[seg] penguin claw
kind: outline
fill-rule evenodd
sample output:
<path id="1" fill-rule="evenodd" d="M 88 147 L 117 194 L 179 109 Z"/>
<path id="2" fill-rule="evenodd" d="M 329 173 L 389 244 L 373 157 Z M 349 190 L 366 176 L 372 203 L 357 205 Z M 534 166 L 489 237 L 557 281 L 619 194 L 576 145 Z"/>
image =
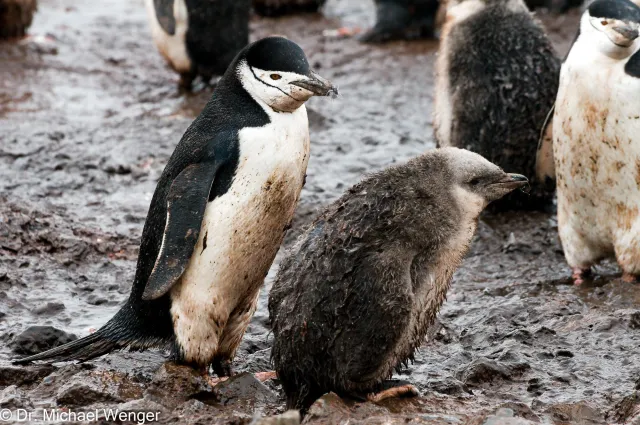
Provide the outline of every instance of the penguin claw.
<path id="1" fill-rule="evenodd" d="M 572 278 L 575 286 L 579 286 L 583 284 L 584 282 L 584 278 L 590 274 L 590 270 L 589 268 L 585 269 L 577 267 L 574 267 L 572 271 Z"/>
<path id="2" fill-rule="evenodd" d="M 626 283 L 638 283 L 638 277 L 630 273 L 623 273 L 622 277 L 622 281 Z"/>
<path id="3" fill-rule="evenodd" d="M 414 385 L 408 384 L 409 385 L 404 385 L 390 388 L 377 393 L 372 393 L 367 396 L 367 400 L 374 403 L 377 403 L 390 398 L 407 397 L 414 397 L 420 395 L 417 389 Z"/>

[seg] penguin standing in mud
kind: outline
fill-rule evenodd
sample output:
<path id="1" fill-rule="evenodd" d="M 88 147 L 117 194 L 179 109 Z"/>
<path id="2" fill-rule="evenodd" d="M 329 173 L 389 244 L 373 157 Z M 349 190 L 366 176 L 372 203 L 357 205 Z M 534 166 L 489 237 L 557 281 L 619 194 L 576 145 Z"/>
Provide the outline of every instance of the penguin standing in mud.
<path id="1" fill-rule="evenodd" d="M 341 395 L 377 400 L 417 391 L 410 385 L 394 387 L 373 396 L 368 395 L 384 388 L 383 384 L 399 366 L 410 360 L 424 338 L 446 296 L 452 276 L 465 254 L 474 235 L 479 215 L 488 203 L 527 183 L 525 176 L 507 173 L 477 154 L 456 148 L 443 148 L 431 151 L 402 165 L 391 167 L 367 178 L 352 188 L 323 212 L 305 232 L 283 260 L 269 296 L 269 310 L 274 336 L 272 354 L 277 373 L 287 397 L 287 407 L 305 409 L 324 393 L 334 391 Z"/>
<path id="2" fill-rule="evenodd" d="M 298 13 L 311 13 L 316 12 L 325 4 L 326 0 L 253 0 L 253 7 L 256 13 L 262 16 L 267 16 L 272 17 Z"/>
<path id="3" fill-rule="evenodd" d="M 207 368 L 211 363 L 218 376 L 231 374 L 230 363 L 256 307 L 259 290 L 278 250 L 291 219 L 303 185 L 309 154 L 308 120 L 304 102 L 315 95 L 326 96 L 337 92 L 332 85 L 310 70 L 305 54 L 298 45 L 282 37 L 269 37 L 247 46 L 235 59 L 217 86 L 211 99 L 183 136 L 166 166 L 155 190 L 143 232 L 135 279 L 129 299 L 119 312 L 98 331 L 84 338 L 16 362 L 86 360 L 123 348 L 139 350 L 151 347 L 172 348 L 177 361 Z"/>
<path id="4" fill-rule="evenodd" d="M 575 281 L 578 285 L 589 268 L 603 258 L 614 257 L 624 272 L 623 279 L 633 282 L 640 274 L 640 39 L 640 8 L 628 0 L 597 0 L 590 5 L 581 18 L 580 31 L 562 67 L 553 123 L 553 142 L 557 179 L 558 229 L 567 262 L 572 268 Z"/>
<path id="5" fill-rule="evenodd" d="M 5 39 L 17 38 L 24 37 L 32 22 L 33 16 L 37 8 L 37 0 L 0 0 L 0 40 Z"/>
<path id="6" fill-rule="evenodd" d="M 443 29 L 436 67 L 436 85 L 434 125 L 438 146 L 453 146 L 469 149 L 482 155 L 503 168 L 520 170 L 532 181 L 531 193 L 512 193 L 493 205 L 493 209 L 544 209 L 551 203 L 554 187 L 552 179 L 538 179 L 537 168 L 553 169 L 553 159 L 549 157 L 536 165 L 538 143 L 543 126 L 557 94 L 560 63 L 541 25 L 531 14 L 522 0 L 452 0 L 448 3 L 446 24 Z"/>
<path id="7" fill-rule="evenodd" d="M 239 51 L 247 45 L 249 40 L 249 30 L 250 0 L 145 0 L 153 39 L 157 47 L 170 66 L 180 75 L 180 87 L 189 90 L 194 79 L 199 75 L 206 84 L 215 75 L 222 75 Z"/>

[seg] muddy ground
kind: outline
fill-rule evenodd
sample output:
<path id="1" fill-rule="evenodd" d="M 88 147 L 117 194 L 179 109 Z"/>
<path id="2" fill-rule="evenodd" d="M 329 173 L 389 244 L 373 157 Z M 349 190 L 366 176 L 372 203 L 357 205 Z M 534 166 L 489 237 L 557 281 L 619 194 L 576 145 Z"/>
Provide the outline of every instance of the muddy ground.
<path id="1" fill-rule="evenodd" d="M 45 335 L 53 342 L 84 335 L 106 322 L 127 297 L 132 280 L 140 235 L 155 183 L 176 143 L 211 94 L 211 87 L 198 87 L 194 95 L 181 95 L 176 88 L 177 77 L 166 66 L 151 42 L 142 0 L 104 0 L 98 3 L 67 0 L 42 0 L 31 33 L 38 43 L 0 44 L 0 408 L 33 412 L 32 423 L 42 417 L 44 408 L 59 407 L 77 412 L 104 408 L 157 412 L 160 423 L 248 424 L 284 411 L 283 398 L 275 379 L 260 385 L 249 373 L 212 388 L 193 371 L 164 362 L 162 352 L 115 353 L 84 365 L 13 367 L 7 361 L 21 352 L 40 351 Z M 640 387 L 640 292 L 637 286 L 622 282 L 614 265 L 601 266 L 595 279 L 578 288 L 571 284 L 556 233 L 553 214 L 516 213 L 481 219 L 477 238 L 454 283 L 434 329 L 412 365 L 398 377 L 416 384 L 421 397 L 364 405 L 326 395 L 306 419 L 307 423 L 344 424 L 514 424 L 543 423 L 570 424 L 639 423 L 636 392 Z M 252 19 L 252 39 L 275 33 L 286 35 L 302 45 L 316 70 L 339 85 L 342 96 L 336 100 L 314 99 L 309 104 L 313 153 L 295 224 L 286 241 L 288 246 L 307 220 L 364 174 L 406 159 L 434 146 L 430 119 L 433 105 L 433 67 L 438 43 L 434 41 L 368 46 L 351 39 L 324 39 L 322 30 L 343 25 L 366 27 L 374 21 L 371 1 L 330 0 L 323 14 L 279 19 Z M 266 301 L 275 263 L 234 366 L 239 373 L 269 370 L 270 339 Z M 541 15 L 561 55 L 565 53 L 577 27 L 578 13 L 557 17 Z M 33 340 L 18 335 L 32 325 L 47 325 L 63 331 L 39 330 Z"/>

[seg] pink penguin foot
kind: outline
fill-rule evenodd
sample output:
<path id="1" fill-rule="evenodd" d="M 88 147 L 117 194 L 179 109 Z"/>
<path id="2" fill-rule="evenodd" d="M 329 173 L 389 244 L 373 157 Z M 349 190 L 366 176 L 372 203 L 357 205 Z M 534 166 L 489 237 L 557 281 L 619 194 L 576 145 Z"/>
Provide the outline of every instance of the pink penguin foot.
<path id="1" fill-rule="evenodd" d="M 638 276 L 634 275 L 630 273 L 623 273 L 622 278 L 623 281 L 627 283 L 638 283 Z"/>
<path id="2" fill-rule="evenodd" d="M 584 268 L 574 267 L 572 270 L 572 276 L 574 284 L 574 285 L 579 286 L 583 284 L 584 282 L 584 278 L 590 274 L 590 269 L 588 268 Z"/>

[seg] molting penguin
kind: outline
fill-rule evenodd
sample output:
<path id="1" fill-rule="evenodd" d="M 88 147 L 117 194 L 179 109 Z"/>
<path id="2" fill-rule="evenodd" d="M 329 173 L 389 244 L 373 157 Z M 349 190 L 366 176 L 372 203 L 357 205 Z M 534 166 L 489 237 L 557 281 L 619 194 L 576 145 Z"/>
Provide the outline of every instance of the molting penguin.
<path id="1" fill-rule="evenodd" d="M 325 4 L 326 0 L 253 0 L 253 7 L 256 13 L 263 16 L 279 16 L 296 13 L 311 13 L 316 12 Z"/>
<path id="2" fill-rule="evenodd" d="M 521 170 L 533 182 L 531 194 L 515 193 L 494 204 L 494 209 L 530 208 L 539 209 L 549 205 L 553 195 L 553 182 L 549 179 L 541 180 L 535 176 L 545 174 L 536 171 L 536 167 L 553 170 L 553 159 L 548 157 L 536 166 L 537 147 L 543 125 L 557 94 L 560 63 L 540 23 L 534 19 L 522 0 L 451 0 L 448 5 L 446 22 L 443 29 L 436 67 L 436 87 L 434 125 L 438 145 L 462 147 L 477 152 L 503 168 Z"/>
<path id="3" fill-rule="evenodd" d="M 376 25 L 361 37 L 361 41 L 373 43 L 401 39 L 433 38 L 436 24 L 436 17 L 440 4 L 440 0 L 375 0 L 376 8 Z"/>
<path id="4" fill-rule="evenodd" d="M 149 17 L 153 39 L 161 54 L 175 71 L 180 74 L 180 86 L 187 89 L 191 88 L 192 81 L 199 75 L 206 83 L 215 75 L 222 75 L 236 55 L 249 41 L 249 26 L 250 0 L 145 0 Z"/>
<path id="5" fill-rule="evenodd" d="M 411 359 L 414 351 L 419 347 L 445 298 L 453 274 L 465 254 L 475 232 L 478 216 L 488 203 L 527 183 L 525 176 L 507 173 L 477 154 L 456 148 L 443 148 L 431 151 L 402 165 L 389 168 L 363 180 L 325 210 L 304 233 L 283 261 L 269 296 L 269 311 L 274 333 L 273 360 L 287 397 L 288 408 L 307 408 L 316 398 L 329 391 L 357 397 L 379 390 L 397 367 Z M 375 396 L 375 400 L 416 389 L 406 385 Z"/>
<path id="6" fill-rule="evenodd" d="M 634 280 L 640 273 L 640 44 L 638 38 L 640 26 L 640 8 L 628 0 L 597 0 L 589 6 L 581 18 L 580 31 L 562 67 L 553 125 L 553 143 L 557 177 L 558 217 L 559 234 L 567 261 L 573 269 L 576 283 L 581 283 L 583 274 L 596 262 L 606 257 L 615 257 L 623 270 L 625 280 Z"/>
<path id="7" fill-rule="evenodd" d="M 16 361 L 22 363 L 38 360 L 62 361 L 71 360 L 84 361 L 120 348 L 143 349 L 154 346 L 172 347 L 178 361 L 207 367 L 211 362 L 217 375 L 230 375 L 230 364 L 256 306 L 259 290 L 279 247 L 293 214 L 304 180 L 309 154 L 309 139 L 307 113 L 304 104 L 311 96 L 336 93 L 330 83 L 311 71 L 304 53 L 295 43 L 280 37 L 269 37 L 247 46 L 235 59 L 219 83 L 211 99 L 183 136 L 165 168 L 156 188 L 144 228 L 134 283 L 129 300 L 107 324 L 92 335 L 46 352 Z"/>
<path id="8" fill-rule="evenodd" d="M 26 35 L 26 32 L 32 22 L 33 16 L 37 8 L 37 4 L 36 0 L 0 0 L 0 39 L 6 39 L 22 37 Z"/>

